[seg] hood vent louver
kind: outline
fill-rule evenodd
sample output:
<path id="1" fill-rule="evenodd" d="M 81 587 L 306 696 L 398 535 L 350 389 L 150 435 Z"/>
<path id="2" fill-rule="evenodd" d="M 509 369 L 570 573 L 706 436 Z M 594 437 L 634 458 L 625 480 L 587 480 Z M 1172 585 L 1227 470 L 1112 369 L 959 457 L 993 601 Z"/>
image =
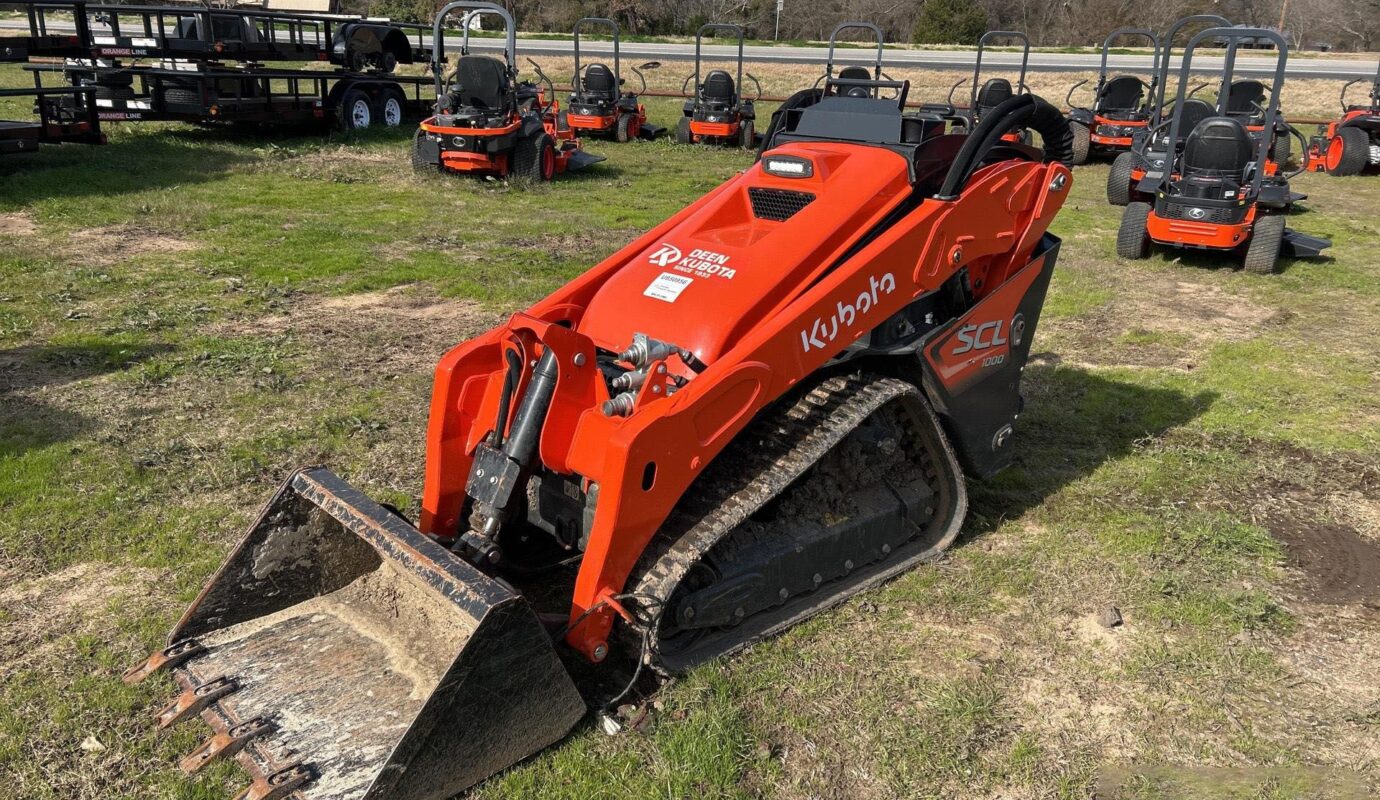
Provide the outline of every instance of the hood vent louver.
<path id="1" fill-rule="evenodd" d="M 753 214 L 756 218 L 777 221 L 786 221 L 813 201 L 817 195 L 807 192 L 757 187 L 749 187 L 748 192 Z"/>

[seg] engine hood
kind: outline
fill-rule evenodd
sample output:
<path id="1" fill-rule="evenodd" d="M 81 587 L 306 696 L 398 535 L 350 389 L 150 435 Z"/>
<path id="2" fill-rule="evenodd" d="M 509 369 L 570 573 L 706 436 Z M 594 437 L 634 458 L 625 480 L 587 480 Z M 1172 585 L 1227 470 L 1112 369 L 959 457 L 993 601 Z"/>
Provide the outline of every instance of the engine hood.
<path id="1" fill-rule="evenodd" d="M 637 332 L 689 349 L 708 364 L 733 347 L 737 340 L 806 288 L 833 262 L 910 194 L 908 166 L 903 156 L 878 146 L 832 143 L 792 143 L 772 150 L 676 227 L 632 257 L 605 281 L 589 303 L 579 328 L 600 347 L 615 351 L 626 347 Z M 782 161 L 794 162 L 798 177 L 769 174 L 763 166 L 770 162 L 776 172 Z"/>

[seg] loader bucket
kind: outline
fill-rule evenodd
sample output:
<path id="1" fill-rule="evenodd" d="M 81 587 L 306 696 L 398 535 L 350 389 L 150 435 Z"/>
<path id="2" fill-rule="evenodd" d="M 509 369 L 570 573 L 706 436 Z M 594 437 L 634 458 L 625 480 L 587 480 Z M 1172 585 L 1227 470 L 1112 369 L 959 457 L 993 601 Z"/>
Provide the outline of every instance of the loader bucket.
<path id="1" fill-rule="evenodd" d="M 163 726 L 197 714 L 213 728 L 213 736 L 181 764 L 190 773 L 216 758 L 236 755 L 255 780 L 240 796 L 246 800 L 374 800 L 418 800 L 449 797 L 562 738 L 584 714 L 585 706 L 533 611 L 519 595 L 459 559 L 325 469 L 310 468 L 290 476 L 172 632 L 168 648 L 126 674 L 131 681 L 167 668 L 184 693 L 157 718 Z"/>

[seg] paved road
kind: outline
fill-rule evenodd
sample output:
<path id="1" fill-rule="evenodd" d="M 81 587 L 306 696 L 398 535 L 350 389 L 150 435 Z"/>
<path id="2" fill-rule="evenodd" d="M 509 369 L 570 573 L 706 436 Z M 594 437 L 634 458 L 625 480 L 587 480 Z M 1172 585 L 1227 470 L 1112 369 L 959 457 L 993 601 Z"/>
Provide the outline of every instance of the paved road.
<path id="1" fill-rule="evenodd" d="M 937 51 L 889 49 L 884 54 L 884 67 L 897 72 L 907 69 L 931 69 L 972 71 L 976 51 L 954 50 Z M 1289 60 L 1288 77 L 1327 79 L 1373 78 L 1377 72 L 1374 60 L 1297 58 Z M 752 63 L 801 64 L 824 64 L 827 59 L 827 47 L 747 46 L 745 58 Z M 692 44 L 625 42 L 620 48 L 623 57 L 631 61 L 690 61 L 695 57 Z M 1096 71 L 1100 56 L 1092 54 L 1031 53 L 1029 70 L 1046 72 Z M 570 56 L 573 46 L 570 41 L 519 38 L 519 56 Z M 1274 61 L 1272 57 L 1245 56 L 1238 59 L 1238 75 L 1267 76 L 1273 75 Z M 1113 55 L 1109 57 L 1109 68 L 1120 71 L 1148 70 L 1150 56 Z M 1013 52 L 989 52 L 984 54 L 984 65 L 998 69 L 1017 68 L 1021 54 Z M 734 58 L 737 48 L 727 45 L 704 45 L 703 52 L 706 60 L 720 61 Z M 854 48 L 838 50 L 837 63 L 865 63 L 871 51 Z M 1223 66 L 1221 57 L 1201 57 L 1194 60 L 1194 72 L 1219 73 Z M 613 50 L 609 42 L 582 42 L 582 53 L 591 56 L 609 56 Z M 473 50 L 489 52 L 501 49 L 502 40 L 484 38 L 471 40 Z M 0 29 L 27 29 L 27 23 L 21 20 L 2 20 Z"/>

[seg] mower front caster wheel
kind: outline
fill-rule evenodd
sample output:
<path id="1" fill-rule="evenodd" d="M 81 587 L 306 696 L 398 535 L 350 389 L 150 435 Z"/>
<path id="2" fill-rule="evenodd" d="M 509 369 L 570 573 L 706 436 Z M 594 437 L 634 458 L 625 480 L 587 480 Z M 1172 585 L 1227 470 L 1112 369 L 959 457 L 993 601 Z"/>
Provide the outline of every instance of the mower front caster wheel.
<path id="1" fill-rule="evenodd" d="M 682 117 L 678 122 L 676 131 L 675 140 L 677 144 L 692 144 L 692 136 L 690 128 L 690 117 Z"/>
<path id="2" fill-rule="evenodd" d="M 753 120 L 745 120 L 741 122 L 739 130 L 740 146 L 744 149 L 755 149 L 756 142 L 755 131 L 755 124 Z"/>
<path id="3" fill-rule="evenodd" d="M 1272 274 L 1277 271 L 1279 257 L 1286 228 L 1284 215 L 1267 215 L 1256 218 L 1244 258 L 1243 266 L 1246 271 L 1258 274 Z"/>
<path id="4" fill-rule="evenodd" d="M 615 125 L 615 140 L 619 143 L 627 143 L 635 134 L 631 128 L 634 119 L 631 115 L 623 114 L 619 116 Z"/>
<path id="5" fill-rule="evenodd" d="M 1108 176 L 1107 191 L 1107 197 L 1110 204 L 1120 206 L 1126 206 L 1130 201 L 1132 170 L 1135 159 L 1135 153 L 1127 151 L 1118 155 L 1113 162 Z"/>
<path id="6" fill-rule="evenodd" d="M 1072 164 L 1077 165 L 1087 164 L 1091 146 L 1089 126 L 1076 122 L 1070 122 L 1069 127 L 1073 137 L 1072 142 Z"/>
<path id="7" fill-rule="evenodd" d="M 1147 225 L 1151 207 L 1148 203 L 1136 202 L 1126 206 L 1117 234 L 1116 251 L 1120 258 L 1135 260 L 1147 258 L 1150 252 L 1150 240 Z"/>

